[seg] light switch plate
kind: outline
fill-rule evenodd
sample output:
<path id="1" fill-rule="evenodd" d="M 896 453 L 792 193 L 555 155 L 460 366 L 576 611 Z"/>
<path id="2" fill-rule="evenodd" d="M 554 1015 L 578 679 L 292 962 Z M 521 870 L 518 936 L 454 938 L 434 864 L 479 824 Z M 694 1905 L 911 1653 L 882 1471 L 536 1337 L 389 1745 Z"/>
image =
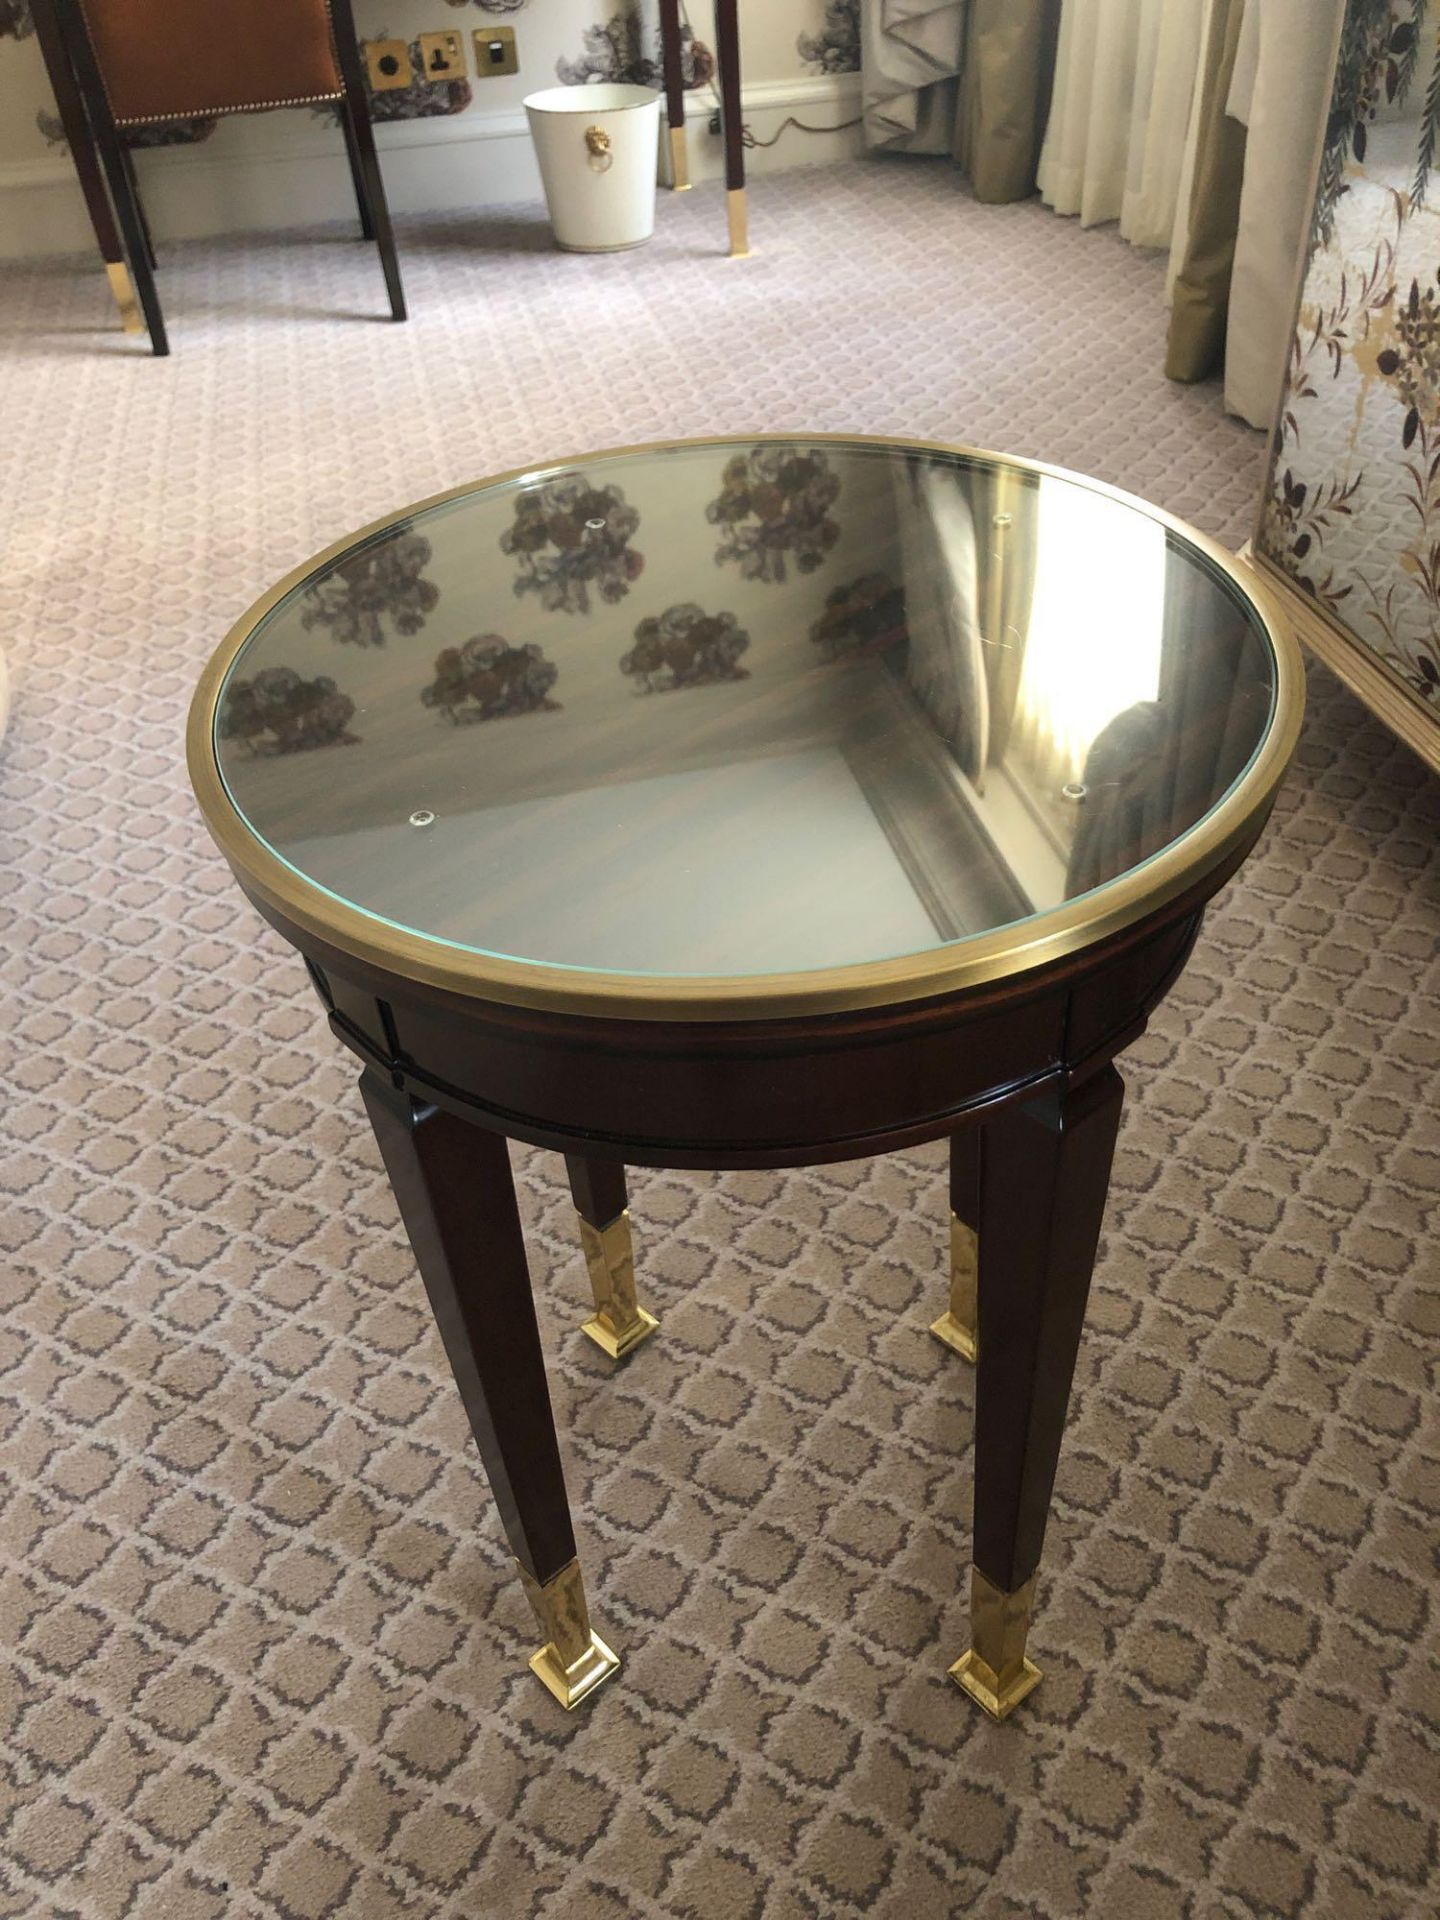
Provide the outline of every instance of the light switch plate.
<path id="1" fill-rule="evenodd" d="M 477 77 L 482 78 L 518 73 L 518 54 L 514 29 L 507 27 L 476 28 L 473 32 Z"/>
<path id="2" fill-rule="evenodd" d="M 366 64 L 371 90 L 375 92 L 406 88 L 412 83 L 413 75 L 408 43 L 402 39 L 386 39 L 366 40 L 362 48 Z"/>
<path id="3" fill-rule="evenodd" d="M 457 31 L 441 31 L 421 34 L 419 38 L 420 60 L 423 80 L 428 83 L 448 82 L 464 78 L 466 70 L 462 34 Z"/>

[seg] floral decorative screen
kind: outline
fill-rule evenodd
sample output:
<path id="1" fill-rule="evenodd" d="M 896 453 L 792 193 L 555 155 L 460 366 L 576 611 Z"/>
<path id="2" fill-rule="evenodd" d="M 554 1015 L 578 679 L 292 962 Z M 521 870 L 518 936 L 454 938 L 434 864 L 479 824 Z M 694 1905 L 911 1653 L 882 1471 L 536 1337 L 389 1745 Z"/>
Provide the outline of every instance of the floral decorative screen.
<path id="1" fill-rule="evenodd" d="M 1344 20 L 1297 321 L 1256 548 L 1420 700 L 1440 712 L 1440 182 L 1434 170 L 1440 123 L 1440 0 L 1350 0 Z"/>

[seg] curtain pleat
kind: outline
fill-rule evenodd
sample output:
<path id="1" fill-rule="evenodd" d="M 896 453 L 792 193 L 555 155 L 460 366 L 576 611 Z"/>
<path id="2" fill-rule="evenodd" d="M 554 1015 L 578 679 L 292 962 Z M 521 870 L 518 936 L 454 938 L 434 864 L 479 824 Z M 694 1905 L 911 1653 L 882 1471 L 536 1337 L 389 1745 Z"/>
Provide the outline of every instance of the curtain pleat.
<path id="1" fill-rule="evenodd" d="M 971 0 L 953 148 L 955 158 L 970 177 L 978 201 L 1003 204 L 1033 194 L 1054 76 L 1054 53 L 1059 27 L 1060 0 Z"/>
<path id="2" fill-rule="evenodd" d="M 1041 194 L 1060 214 L 1078 215 L 1084 227 L 1118 219 L 1122 236 L 1138 246 L 1169 247 L 1174 226 L 1204 20 L 1204 0 L 1065 0 L 1060 23 L 1053 98 L 1038 175 Z"/>
<path id="3" fill-rule="evenodd" d="M 1185 251 L 1175 272 L 1165 365 L 1167 378 L 1191 382 L 1204 379 L 1219 366 L 1224 348 L 1227 308 L 1245 162 L 1246 129 L 1226 114 L 1246 0 L 1214 0 L 1201 65 L 1199 114 Z"/>
<path id="4" fill-rule="evenodd" d="M 969 175 L 977 198 L 990 204 L 1022 198 L 1035 190 L 1035 174 L 1051 92 L 1060 0 L 861 0 L 863 104 L 867 142 L 875 149 L 952 154 Z"/>

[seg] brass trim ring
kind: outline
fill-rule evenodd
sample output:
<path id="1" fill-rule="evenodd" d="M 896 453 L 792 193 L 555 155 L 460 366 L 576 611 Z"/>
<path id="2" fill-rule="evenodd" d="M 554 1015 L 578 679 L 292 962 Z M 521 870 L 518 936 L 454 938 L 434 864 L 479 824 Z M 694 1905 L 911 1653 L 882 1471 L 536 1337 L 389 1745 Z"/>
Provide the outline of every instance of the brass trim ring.
<path id="1" fill-rule="evenodd" d="M 516 469 L 437 493 L 348 534 L 291 571 L 248 609 L 218 648 L 197 686 L 186 731 L 189 772 L 206 825 L 245 889 L 299 929 L 371 967 L 480 1001 L 597 1017 L 699 1022 L 791 1018 L 923 1000 L 1023 975 L 1126 930 L 1176 898 L 1242 845 L 1270 808 L 1298 741 L 1304 706 L 1304 669 L 1298 643 L 1272 589 L 1217 542 L 1127 492 L 1049 464 L 935 441 L 841 433 L 760 433 L 655 441 L 583 454 L 567 462 Z M 261 622 L 286 595 L 343 554 L 401 521 L 470 493 L 574 470 L 590 461 L 690 447 L 735 447 L 795 443 L 960 456 L 1030 475 L 1066 480 L 1146 515 L 1210 561 L 1256 611 L 1275 663 L 1275 698 L 1269 728 L 1243 774 L 1202 819 L 1150 860 L 1085 895 L 991 932 L 907 955 L 810 971 L 748 976 L 652 976 L 587 970 L 488 954 L 401 928 L 326 891 L 268 847 L 239 813 L 223 782 L 214 750 L 216 709 L 228 669 Z"/>

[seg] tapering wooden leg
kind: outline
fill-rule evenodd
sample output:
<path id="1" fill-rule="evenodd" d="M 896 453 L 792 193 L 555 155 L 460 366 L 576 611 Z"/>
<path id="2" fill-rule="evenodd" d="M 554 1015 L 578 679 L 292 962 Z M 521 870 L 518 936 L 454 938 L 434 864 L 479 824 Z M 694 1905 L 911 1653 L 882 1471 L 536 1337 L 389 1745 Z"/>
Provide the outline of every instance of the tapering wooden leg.
<path id="1" fill-rule="evenodd" d="M 730 253 L 733 258 L 749 254 L 741 90 L 741 71 L 737 0 L 715 0 L 716 49 L 724 142 Z"/>
<path id="2" fill-rule="evenodd" d="M 124 257 L 122 244 L 88 120 L 54 9 L 54 0 L 30 0 L 36 35 L 72 160 L 124 331 L 138 333 L 145 329 Z"/>
<path id="3" fill-rule="evenodd" d="M 368 241 L 375 240 L 374 224 L 368 201 L 366 182 L 355 131 L 354 120 L 348 102 L 342 99 L 338 106 L 337 115 L 344 139 L 360 221 L 362 238 Z"/>
<path id="4" fill-rule="evenodd" d="M 358 168 L 357 177 L 364 190 L 359 194 L 363 220 L 368 217 L 380 257 L 393 320 L 404 321 L 407 312 L 395 242 L 369 115 L 350 0 L 329 0 L 335 48 L 343 86 L 342 118 L 347 124 L 348 141 L 353 144 L 352 166 Z"/>
<path id="5" fill-rule="evenodd" d="M 1103 1215 L 1124 1087 L 1111 1065 L 1072 1088 L 1063 1085 L 988 1119 L 982 1136 L 980 1182 L 979 1336 L 975 1444 L 974 1533 L 970 1648 L 950 1670 L 957 1683 L 994 1717 L 1003 1720 L 1040 1680 L 1040 1672 L 1025 1656 L 1026 1637 L 1076 1357 Z"/>
<path id="6" fill-rule="evenodd" d="M 506 1140 L 396 1090 L 383 1075 L 367 1068 L 360 1078 L 361 1091 L 500 1513 L 545 1642 L 529 1664 L 566 1708 L 577 1705 L 619 1666 L 618 1658 L 590 1626 L 548 1390 Z"/>
<path id="7" fill-rule="evenodd" d="M 143 216 L 132 188 L 132 177 L 112 113 L 82 10 L 78 8 L 57 16 L 64 50 L 108 187 L 138 301 L 146 323 L 153 353 L 160 357 L 169 353 L 167 334 L 150 261 Z M 112 284 L 120 294 L 117 277 L 112 275 Z"/>
<path id="8" fill-rule="evenodd" d="M 977 1356 L 978 1235 L 981 1129 L 975 1125 L 952 1136 L 950 1148 L 950 1294 L 948 1310 L 932 1324 L 931 1331 L 940 1340 L 973 1364 Z"/>
<path id="9" fill-rule="evenodd" d="M 130 195 L 133 201 L 143 242 L 147 266 L 153 271 L 157 268 L 158 260 L 148 219 L 140 192 L 132 152 L 122 134 L 120 149 Z"/>
<path id="10" fill-rule="evenodd" d="M 691 183 L 689 175 L 682 60 L 681 16 L 679 0 L 659 0 L 659 24 L 663 74 L 671 163 L 671 188 L 676 191 L 689 190 Z"/>
<path id="11" fill-rule="evenodd" d="M 568 1154 L 565 1158 L 595 1304 L 595 1314 L 582 1323 L 582 1330 L 614 1361 L 628 1356 L 659 1324 L 654 1316 L 638 1305 L 624 1170 L 621 1162 Z"/>

